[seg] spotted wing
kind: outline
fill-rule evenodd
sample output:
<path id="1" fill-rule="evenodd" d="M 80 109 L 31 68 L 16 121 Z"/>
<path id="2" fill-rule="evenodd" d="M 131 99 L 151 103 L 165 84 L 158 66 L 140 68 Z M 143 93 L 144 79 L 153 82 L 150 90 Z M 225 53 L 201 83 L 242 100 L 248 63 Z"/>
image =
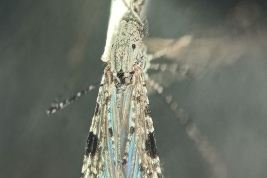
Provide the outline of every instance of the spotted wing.
<path id="1" fill-rule="evenodd" d="M 108 122 L 113 119 L 114 116 L 112 115 L 114 106 L 114 96 L 112 95 L 112 91 L 109 84 L 108 76 L 104 73 L 101 83 L 97 99 L 95 110 L 86 145 L 83 164 L 81 178 L 89 178 L 93 177 L 102 178 L 114 177 L 114 165 L 113 163 L 115 158 L 114 153 L 112 137 L 110 133 L 110 125 L 112 121 Z"/>
<path id="2" fill-rule="evenodd" d="M 158 151 L 155 137 L 153 123 L 151 116 L 151 112 L 149 106 L 146 87 L 143 81 L 141 76 L 140 78 L 141 82 L 134 86 L 132 93 L 130 110 L 128 115 L 129 119 L 128 133 L 128 137 L 126 145 L 125 152 L 123 159 L 123 165 L 125 169 L 125 177 L 130 178 L 163 178 L 161 171 L 160 165 L 160 161 L 158 155 Z"/>

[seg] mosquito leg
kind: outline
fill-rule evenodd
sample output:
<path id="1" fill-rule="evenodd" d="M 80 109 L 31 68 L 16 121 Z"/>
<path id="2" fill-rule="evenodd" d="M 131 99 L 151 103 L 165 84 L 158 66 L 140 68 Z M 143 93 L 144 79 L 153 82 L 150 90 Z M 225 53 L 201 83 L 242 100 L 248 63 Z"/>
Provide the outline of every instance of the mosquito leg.
<path id="1" fill-rule="evenodd" d="M 151 87 L 155 90 L 156 90 L 158 94 L 162 96 L 167 104 L 171 107 L 170 108 L 175 115 L 175 116 L 179 121 L 182 126 L 186 127 L 187 124 L 191 122 L 190 121 L 186 112 L 181 108 L 179 106 L 177 102 L 173 101 L 173 96 L 170 94 L 166 94 L 168 93 L 164 92 L 164 88 L 159 84 L 153 80 L 150 79 L 148 82 Z"/>
<path id="2" fill-rule="evenodd" d="M 150 63 L 149 68 L 148 66 L 148 70 L 160 71 L 161 72 L 169 71 L 174 75 L 176 75 L 183 76 L 188 74 L 188 66 L 183 66 L 179 67 L 178 65 L 174 63 L 174 64 L 158 63 Z"/>
<path id="3" fill-rule="evenodd" d="M 62 109 L 70 104 L 81 97 L 82 96 L 86 94 L 92 90 L 98 87 L 96 86 L 98 85 L 90 85 L 90 86 L 83 90 L 79 92 L 75 95 L 61 102 L 57 102 L 57 101 L 52 103 L 50 108 L 46 111 L 48 115 L 50 115 Z"/>
<path id="4" fill-rule="evenodd" d="M 187 114 L 183 109 L 179 107 L 177 102 L 173 101 L 173 96 L 169 94 L 167 94 L 163 91 L 163 87 L 161 86 L 153 80 L 150 79 L 148 82 L 151 87 L 156 90 L 158 94 L 162 96 L 170 107 L 170 108 L 185 130 L 188 136 L 195 144 L 203 159 L 208 163 L 209 167 L 210 170 L 213 176 L 211 177 L 225 178 L 229 177 L 229 173 L 225 164 L 222 160 L 217 150 L 212 144 L 201 132 L 195 123 L 190 119 L 189 119 Z"/>
<path id="5" fill-rule="evenodd" d="M 122 1 L 127 8 L 130 9 L 130 7 L 126 1 L 127 0 L 122 0 Z"/>

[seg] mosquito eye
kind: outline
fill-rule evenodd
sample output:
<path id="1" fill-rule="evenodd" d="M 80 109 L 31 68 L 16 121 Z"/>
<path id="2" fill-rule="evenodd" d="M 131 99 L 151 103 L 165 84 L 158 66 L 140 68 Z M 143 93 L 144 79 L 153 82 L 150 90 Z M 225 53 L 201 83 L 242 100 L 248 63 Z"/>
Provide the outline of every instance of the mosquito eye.
<path id="1" fill-rule="evenodd" d="M 132 48 L 135 49 L 136 47 L 136 45 L 134 44 L 132 44 Z"/>

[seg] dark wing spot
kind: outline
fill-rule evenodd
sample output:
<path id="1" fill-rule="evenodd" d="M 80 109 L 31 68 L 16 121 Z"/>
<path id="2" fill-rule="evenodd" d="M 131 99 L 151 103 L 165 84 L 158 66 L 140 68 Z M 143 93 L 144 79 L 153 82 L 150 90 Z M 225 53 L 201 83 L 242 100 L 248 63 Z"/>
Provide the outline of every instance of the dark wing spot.
<path id="1" fill-rule="evenodd" d="M 122 165 L 126 165 L 127 164 L 127 160 L 125 159 L 123 159 Z"/>
<path id="2" fill-rule="evenodd" d="M 145 114 L 146 118 L 147 116 L 151 117 L 151 111 L 149 106 L 147 105 L 145 108 Z"/>
<path id="3" fill-rule="evenodd" d="M 130 130 L 130 134 L 133 134 L 135 132 L 135 128 L 133 127 L 131 127 Z"/>
<path id="4" fill-rule="evenodd" d="M 139 165 L 140 171 L 141 172 L 143 172 L 145 170 L 142 164 Z"/>
<path id="5" fill-rule="evenodd" d="M 97 115 L 99 111 L 99 105 L 96 101 L 95 112 L 94 114 Z"/>
<path id="6" fill-rule="evenodd" d="M 136 47 L 136 45 L 134 44 L 132 44 L 132 48 L 135 49 Z"/>
<path id="7" fill-rule="evenodd" d="M 98 145 L 98 140 L 97 135 L 93 134 L 93 132 L 90 132 L 88 137 L 85 151 L 85 155 L 87 156 L 91 153 L 92 156 L 94 156 L 96 152 Z"/>
<path id="8" fill-rule="evenodd" d="M 151 133 L 150 134 L 149 132 L 148 137 L 146 141 L 146 150 L 148 155 L 152 158 L 156 158 L 158 155 L 158 151 L 156 143 L 156 141 L 155 137 L 154 132 Z"/>
<path id="9" fill-rule="evenodd" d="M 113 133 L 112 128 L 107 129 L 109 130 L 110 137 L 114 136 L 113 135 Z"/>

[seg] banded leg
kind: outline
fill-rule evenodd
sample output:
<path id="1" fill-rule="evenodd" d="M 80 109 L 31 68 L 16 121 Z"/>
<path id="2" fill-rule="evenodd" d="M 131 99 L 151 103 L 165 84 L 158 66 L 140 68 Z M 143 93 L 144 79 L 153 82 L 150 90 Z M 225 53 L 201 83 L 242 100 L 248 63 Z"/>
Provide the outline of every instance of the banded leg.
<path id="1" fill-rule="evenodd" d="M 195 144 L 197 148 L 205 162 L 209 165 L 210 170 L 213 176 L 211 177 L 224 178 L 230 177 L 227 168 L 225 164 L 221 159 L 219 154 L 215 147 L 212 144 L 206 137 L 201 134 L 201 132 L 195 123 L 190 119 L 189 119 L 188 115 L 183 109 L 179 107 L 177 102 L 173 101 L 173 99 L 172 95 L 168 94 L 163 91 L 163 87 L 159 85 L 159 84 L 152 80 L 149 80 L 149 84 L 150 84 L 152 88 L 156 90 L 158 94 L 162 96 L 166 102 L 170 107 L 175 116 L 179 121 L 181 125 L 185 130 L 188 136 Z"/>
<path id="2" fill-rule="evenodd" d="M 191 120 L 189 120 L 188 115 L 182 108 L 180 108 L 177 102 L 173 101 L 173 96 L 170 94 L 166 94 L 168 93 L 164 92 L 164 88 L 159 84 L 153 80 L 150 79 L 148 82 L 151 87 L 155 90 L 156 90 L 158 94 L 162 96 L 167 104 L 169 105 L 171 110 L 175 115 L 175 116 L 179 121 L 182 126 L 187 127 L 185 126 L 191 122 Z"/>
<path id="3" fill-rule="evenodd" d="M 50 108 L 45 112 L 49 115 L 50 115 L 64 108 L 81 97 L 82 96 L 86 94 L 92 90 L 98 87 L 96 86 L 98 85 L 90 85 L 90 86 L 83 90 L 79 92 L 75 95 L 63 101 L 58 103 L 59 102 L 54 102 L 52 103 Z"/>
<path id="4" fill-rule="evenodd" d="M 183 76 L 188 74 L 189 68 L 187 65 L 181 66 L 176 65 L 178 64 L 173 63 L 169 64 L 163 63 L 150 63 L 147 69 L 150 70 L 152 70 L 161 72 L 170 71 L 172 75 L 176 75 Z"/>

